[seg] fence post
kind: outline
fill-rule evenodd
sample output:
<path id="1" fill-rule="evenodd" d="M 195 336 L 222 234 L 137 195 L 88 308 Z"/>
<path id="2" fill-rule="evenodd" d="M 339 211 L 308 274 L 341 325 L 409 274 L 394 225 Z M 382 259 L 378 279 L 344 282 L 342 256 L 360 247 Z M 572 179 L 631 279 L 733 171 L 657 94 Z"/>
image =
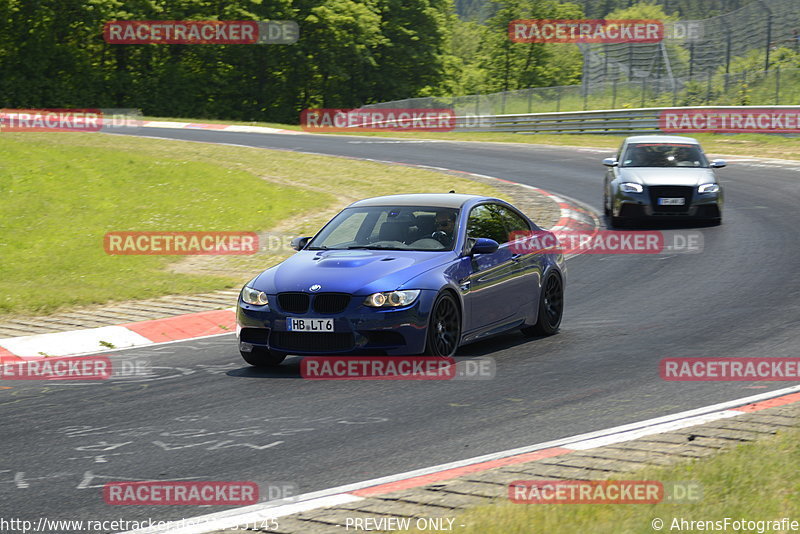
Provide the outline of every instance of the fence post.
<path id="1" fill-rule="evenodd" d="M 533 88 L 529 88 L 528 91 L 528 113 L 532 113 L 532 102 L 533 92 Z"/>
<path id="2" fill-rule="evenodd" d="M 560 112 L 560 106 L 561 96 L 562 86 L 557 87 L 556 98 L 556 112 Z"/>
<path id="3" fill-rule="evenodd" d="M 772 31 L 772 14 L 770 13 L 767 17 L 767 26 L 766 43 L 765 66 L 764 70 L 767 71 L 769 70 L 770 62 L 770 54 Z"/>
<path id="4" fill-rule="evenodd" d="M 612 102 L 611 109 L 616 109 L 617 89 L 617 82 L 616 78 L 613 82 L 612 87 Z"/>
<path id="5" fill-rule="evenodd" d="M 712 71 L 708 71 L 707 74 L 708 77 L 707 82 L 707 88 L 706 105 L 710 105 L 711 101 L 712 78 Z"/>
<path id="6" fill-rule="evenodd" d="M 740 105 L 750 105 L 749 100 L 747 82 L 747 72 L 745 69 L 742 73 L 741 92 L 742 93 L 741 98 Z"/>
<path id="7" fill-rule="evenodd" d="M 693 70 L 695 55 L 695 53 L 694 48 L 695 44 L 693 40 L 690 44 L 689 49 L 690 54 L 689 65 L 689 80 L 691 81 L 692 76 L 693 74 Z"/>
<path id="8" fill-rule="evenodd" d="M 766 22 L 766 35 L 765 64 L 764 71 L 769 71 L 772 34 L 773 17 L 773 13 L 768 4 L 763 0 L 756 0 L 759 5 L 763 8 L 767 15 Z"/>
<path id="9" fill-rule="evenodd" d="M 725 83 L 724 88 L 727 93 L 728 87 L 728 75 L 730 67 L 731 45 L 731 31 L 730 27 L 727 28 L 726 47 L 726 52 Z"/>
<path id="10" fill-rule="evenodd" d="M 631 41 L 628 45 L 628 80 L 631 81 L 633 77 L 633 44 Z"/>
<path id="11" fill-rule="evenodd" d="M 780 66 L 778 65 L 775 72 L 776 78 L 775 101 L 775 105 L 780 105 Z"/>
<path id="12" fill-rule="evenodd" d="M 644 108 L 645 107 L 646 87 L 646 82 L 647 78 L 643 76 L 642 81 L 642 86 L 641 103 L 640 107 Z"/>

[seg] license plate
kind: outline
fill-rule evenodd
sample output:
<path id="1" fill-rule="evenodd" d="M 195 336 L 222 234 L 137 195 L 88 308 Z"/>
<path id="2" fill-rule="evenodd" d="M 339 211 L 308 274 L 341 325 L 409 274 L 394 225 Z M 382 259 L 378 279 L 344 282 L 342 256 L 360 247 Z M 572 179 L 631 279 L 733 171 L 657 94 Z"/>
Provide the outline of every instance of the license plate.
<path id="1" fill-rule="evenodd" d="M 658 205 L 685 205 L 685 198 L 667 198 L 663 197 L 658 199 Z"/>
<path id="2" fill-rule="evenodd" d="M 287 318 L 287 330 L 292 331 L 317 332 L 334 332 L 334 320 L 331 318 L 324 319 L 320 318 Z"/>

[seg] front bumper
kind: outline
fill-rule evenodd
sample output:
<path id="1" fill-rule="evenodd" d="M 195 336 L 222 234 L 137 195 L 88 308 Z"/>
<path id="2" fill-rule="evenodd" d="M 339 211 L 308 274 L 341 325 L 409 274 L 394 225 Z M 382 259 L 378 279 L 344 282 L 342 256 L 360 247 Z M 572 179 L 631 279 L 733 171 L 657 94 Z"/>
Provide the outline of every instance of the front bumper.
<path id="1" fill-rule="evenodd" d="M 718 219 L 722 216 L 723 196 L 722 191 L 714 193 L 698 193 L 695 187 L 671 187 L 667 186 L 659 187 L 644 186 L 643 193 L 626 193 L 618 191 L 614 198 L 612 209 L 612 214 L 619 217 L 641 218 L 649 217 Z M 662 206 L 658 204 L 658 197 L 677 197 L 685 199 L 685 204 L 677 206 Z"/>
<path id="2" fill-rule="evenodd" d="M 248 352 L 254 347 L 262 347 L 289 354 L 304 355 L 342 355 L 351 354 L 374 355 L 409 355 L 422 353 L 425 348 L 428 320 L 430 312 L 436 297 L 436 292 L 423 290 L 415 302 L 409 306 L 401 308 L 371 308 L 362 304 L 365 296 L 352 296 L 349 303 L 343 312 L 335 314 L 321 314 L 310 310 L 305 313 L 288 313 L 280 309 L 276 294 L 267 295 L 271 304 L 264 306 L 255 306 L 244 303 L 240 298 L 237 307 L 237 338 L 240 350 Z M 288 317 L 297 318 L 333 318 L 335 331 L 325 333 L 303 332 L 292 332 L 287 329 Z"/>

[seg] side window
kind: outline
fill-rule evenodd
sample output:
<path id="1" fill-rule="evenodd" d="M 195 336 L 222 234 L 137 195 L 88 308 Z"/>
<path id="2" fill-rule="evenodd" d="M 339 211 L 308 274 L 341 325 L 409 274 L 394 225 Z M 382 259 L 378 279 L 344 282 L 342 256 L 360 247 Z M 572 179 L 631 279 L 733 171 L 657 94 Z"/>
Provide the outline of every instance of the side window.
<path id="1" fill-rule="evenodd" d="M 472 209 L 468 218 L 467 231 L 468 238 L 487 238 L 492 239 L 501 244 L 509 241 L 507 231 L 502 217 L 498 210 L 500 206 L 493 204 L 482 204 Z"/>
<path id="2" fill-rule="evenodd" d="M 527 221 L 514 211 L 504 206 L 498 206 L 498 211 L 502 218 L 507 231 L 507 236 L 514 232 L 529 232 L 531 229 Z"/>

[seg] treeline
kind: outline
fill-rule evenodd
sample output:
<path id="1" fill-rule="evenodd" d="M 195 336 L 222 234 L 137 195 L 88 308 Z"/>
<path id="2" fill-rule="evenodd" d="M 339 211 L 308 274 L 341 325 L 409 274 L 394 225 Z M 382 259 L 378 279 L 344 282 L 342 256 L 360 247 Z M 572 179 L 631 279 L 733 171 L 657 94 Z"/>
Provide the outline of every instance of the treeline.
<path id="1" fill-rule="evenodd" d="M 755 0 L 651 0 L 649 3 L 661 6 L 664 12 L 675 17 L 685 19 L 702 19 L 717 16 L 743 7 Z M 613 11 L 633 6 L 638 1 L 632 0 L 574 0 L 583 7 L 588 18 L 601 18 Z"/>
<path id="2" fill-rule="evenodd" d="M 419 96 L 482 93 L 526 87 L 577 83 L 582 62 L 576 46 L 567 45 L 515 44 L 507 40 L 507 22 L 516 18 L 576 18 L 583 15 L 577 4 L 546 0 L 494 0 L 493 15 L 482 24 L 460 21 L 450 0 L 0 0 L 0 97 L 5 108 L 102 107 L 141 108 L 146 115 L 288 122 L 297 122 L 300 110 L 315 107 L 348 107 Z M 294 45 L 134 45 L 106 44 L 102 36 L 103 23 L 112 20 L 294 20 L 300 25 L 300 40 Z"/>
<path id="3" fill-rule="evenodd" d="M 296 122 L 300 110 L 310 107 L 354 107 L 364 103 L 408 97 L 428 91 L 439 91 L 444 85 L 453 14 L 451 0 L 267 0 L 154 0 L 140 1 L 94 0 L 0 0 L 0 95 L 3 107 L 139 107 L 148 115 Z M 113 45 L 103 42 L 102 27 L 109 20 L 294 20 L 300 24 L 301 38 L 295 45 Z"/>
<path id="4" fill-rule="evenodd" d="M 700 19 L 712 17 L 738 9 L 756 0 L 650 0 L 649 3 L 661 6 L 666 13 L 685 19 Z M 587 18 L 603 18 L 610 13 L 617 10 L 630 7 L 636 4 L 639 0 L 571 0 L 581 7 Z M 456 10 L 460 17 L 466 20 L 475 20 L 482 21 L 491 16 L 495 11 L 493 0 L 456 0 Z"/>

